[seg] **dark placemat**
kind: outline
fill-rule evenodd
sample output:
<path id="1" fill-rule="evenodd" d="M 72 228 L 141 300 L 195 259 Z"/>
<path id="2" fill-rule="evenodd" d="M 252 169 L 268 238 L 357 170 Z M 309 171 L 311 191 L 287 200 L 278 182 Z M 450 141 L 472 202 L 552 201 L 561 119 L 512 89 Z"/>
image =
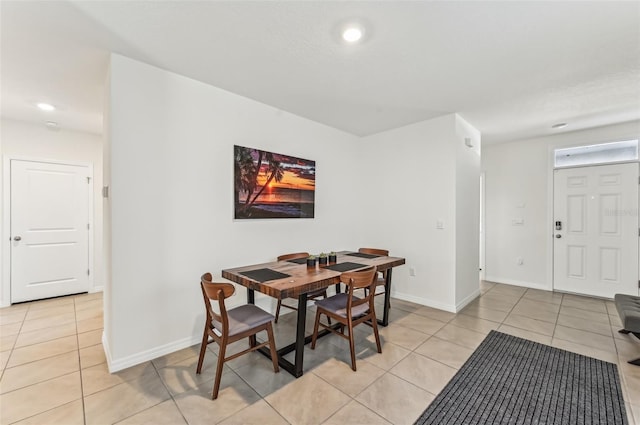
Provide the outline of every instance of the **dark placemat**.
<path id="1" fill-rule="evenodd" d="M 285 260 L 288 262 L 299 264 L 306 264 L 307 258 L 299 258 L 295 259 Z"/>
<path id="2" fill-rule="evenodd" d="M 367 267 L 367 265 L 357 263 L 349 262 L 344 262 L 324 267 L 328 269 L 335 271 L 343 272 L 351 270 L 360 268 Z"/>
<path id="3" fill-rule="evenodd" d="M 259 269 L 242 272 L 239 273 L 252 279 L 262 283 L 262 282 L 290 277 L 290 275 L 272 270 L 267 268 L 262 268 L 264 269 Z"/>
<path id="4" fill-rule="evenodd" d="M 353 253 L 348 253 L 345 255 L 359 257 L 369 259 L 376 258 L 380 256 L 378 255 L 370 254 L 355 252 L 351 252 Z"/>

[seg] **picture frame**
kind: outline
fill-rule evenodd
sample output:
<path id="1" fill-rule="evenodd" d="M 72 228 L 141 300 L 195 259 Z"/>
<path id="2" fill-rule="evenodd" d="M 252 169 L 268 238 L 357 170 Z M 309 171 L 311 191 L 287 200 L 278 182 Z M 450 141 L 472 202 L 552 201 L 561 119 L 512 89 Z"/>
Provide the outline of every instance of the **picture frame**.
<path id="1" fill-rule="evenodd" d="M 234 145 L 234 218 L 239 220 L 250 219 L 295 218 L 315 218 L 315 188 L 316 166 L 315 161 L 248 147 Z"/>

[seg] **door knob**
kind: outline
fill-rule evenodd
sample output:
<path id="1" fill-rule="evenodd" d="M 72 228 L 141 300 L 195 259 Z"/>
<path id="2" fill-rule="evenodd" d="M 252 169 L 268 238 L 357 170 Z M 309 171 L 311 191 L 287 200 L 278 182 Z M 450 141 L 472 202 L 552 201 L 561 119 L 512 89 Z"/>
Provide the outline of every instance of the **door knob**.
<path id="1" fill-rule="evenodd" d="M 21 241 L 21 236 L 16 236 L 12 239 L 14 239 L 14 241 Z"/>
<path id="2" fill-rule="evenodd" d="M 556 238 L 560 238 L 563 236 L 559 234 L 556 234 L 555 236 Z"/>

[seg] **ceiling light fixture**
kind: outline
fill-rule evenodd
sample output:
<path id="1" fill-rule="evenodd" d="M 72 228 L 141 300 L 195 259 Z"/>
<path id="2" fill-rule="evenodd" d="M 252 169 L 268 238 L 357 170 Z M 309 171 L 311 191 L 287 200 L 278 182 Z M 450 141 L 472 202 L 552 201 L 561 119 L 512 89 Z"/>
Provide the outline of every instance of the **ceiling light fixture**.
<path id="1" fill-rule="evenodd" d="M 44 111 L 53 111 L 56 109 L 53 105 L 46 103 L 37 103 L 36 107 L 37 106 L 40 109 Z"/>
<path id="2" fill-rule="evenodd" d="M 561 129 L 567 126 L 569 124 L 565 123 L 558 123 L 551 126 L 552 129 Z"/>
<path id="3" fill-rule="evenodd" d="M 350 26 L 344 30 L 342 34 L 342 38 L 349 43 L 353 43 L 357 42 L 362 39 L 363 33 L 363 29 L 359 27 L 355 26 Z"/>

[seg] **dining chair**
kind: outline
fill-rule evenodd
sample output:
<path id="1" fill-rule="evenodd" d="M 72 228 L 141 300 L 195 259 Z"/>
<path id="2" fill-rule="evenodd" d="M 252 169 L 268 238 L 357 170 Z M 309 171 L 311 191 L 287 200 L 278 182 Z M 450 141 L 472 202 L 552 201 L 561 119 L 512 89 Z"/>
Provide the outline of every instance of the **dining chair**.
<path id="1" fill-rule="evenodd" d="M 285 261 L 289 260 L 300 259 L 309 257 L 309 253 L 305 252 L 300 252 L 298 253 L 294 253 L 281 255 L 277 257 L 277 261 Z M 308 293 L 307 295 L 307 299 L 316 299 L 320 297 L 327 298 L 327 292 L 326 288 L 322 288 Z M 277 304 L 275 315 L 275 323 L 278 323 L 279 316 L 281 307 L 285 307 L 293 310 L 297 310 L 297 307 L 296 307 L 282 303 L 282 300 L 278 299 Z"/>
<path id="2" fill-rule="evenodd" d="M 196 374 L 200 374 L 208 344 L 215 341 L 219 346 L 217 366 L 212 396 L 214 400 L 218 397 L 220 384 L 224 363 L 249 352 L 259 349 L 268 345 L 275 373 L 279 373 L 278 358 L 275 346 L 272 324 L 274 317 L 253 304 L 247 304 L 227 310 L 224 301 L 235 293 L 235 288 L 234 284 L 212 282 L 212 276 L 209 272 L 201 276 L 201 286 L 206 312 L 206 319 Z M 249 348 L 233 355 L 225 357 L 226 350 L 228 345 L 244 338 L 249 338 Z M 258 345 L 255 337 L 257 333 L 266 330 L 268 340 Z M 218 301 L 219 313 L 214 312 L 212 301 Z"/>
<path id="3" fill-rule="evenodd" d="M 361 248 L 357 251 L 360 253 L 381 256 L 389 256 L 389 251 L 384 249 L 370 248 Z M 378 272 L 376 282 L 376 289 L 381 286 L 386 289 L 387 270 L 380 272 Z M 375 295 L 384 295 L 385 291 L 380 292 L 376 292 Z M 389 309 L 390 307 L 390 300 L 389 302 Z"/>
<path id="4" fill-rule="evenodd" d="M 314 328 L 312 337 L 311 348 L 315 349 L 318 332 L 320 326 L 348 340 L 350 347 L 352 370 L 356 372 L 355 344 L 353 331 L 356 325 L 363 323 L 369 324 L 373 329 L 378 353 L 382 353 L 374 305 L 375 287 L 376 283 L 375 276 L 377 272 L 375 266 L 361 271 L 347 272 L 341 274 L 340 281 L 346 285 L 346 291 L 325 299 L 316 301 L 316 312 Z M 333 328 L 320 322 L 320 318 L 323 314 L 340 324 L 340 332 Z M 363 298 L 355 297 L 354 291 L 362 288 L 369 288 L 368 296 Z M 348 335 L 344 334 L 345 326 L 348 330 Z"/>

